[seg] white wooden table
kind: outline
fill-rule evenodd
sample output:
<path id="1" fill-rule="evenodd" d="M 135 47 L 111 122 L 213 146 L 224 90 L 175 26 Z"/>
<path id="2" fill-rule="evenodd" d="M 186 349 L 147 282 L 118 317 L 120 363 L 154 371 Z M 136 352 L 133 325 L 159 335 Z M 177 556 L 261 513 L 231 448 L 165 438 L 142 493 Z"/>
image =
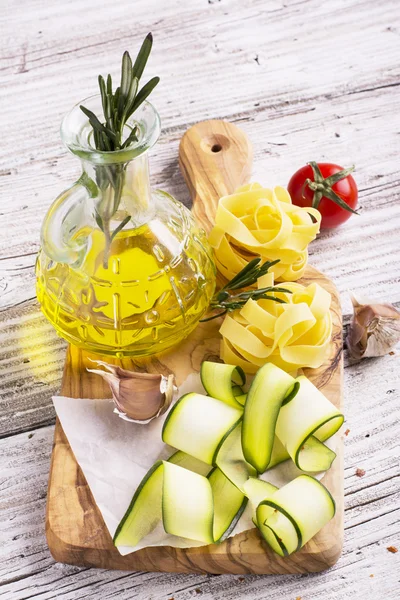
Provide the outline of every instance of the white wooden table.
<path id="1" fill-rule="evenodd" d="M 255 145 L 254 177 L 267 185 L 286 184 L 292 172 L 309 160 L 327 160 L 347 166 L 355 162 L 362 212 L 338 230 L 323 234 L 312 245 L 310 262 L 332 278 L 341 292 L 346 324 L 351 311 L 348 290 L 400 304 L 399 264 L 400 260 L 400 8 L 398 0 L 204 0 L 116 0 L 107 3 L 96 0 L 2 0 L 0 11 L 1 157 L 0 260 L 0 600 L 49 599 L 187 600 L 191 598 L 268 600 L 398 599 L 400 595 L 400 553 L 389 553 L 387 546 L 400 546 L 399 417 L 400 366 L 399 353 L 345 367 L 346 428 L 345 477 L 345 544 L 342 558 L 328 573 L 306 576 L 213 576 L 110 572 L 56 564 L 48 551 L 44 531 L 46 491 L 55 415 L 50 398 L 59 389 L 65 346 L 41 315 L 34 298 L 34 263 L 39 244 L 39 226 L 52 199 L 78 176 L 78 161 L 63 149 L 57 130 L 63 114 L 76 102 L 96 91 L 98 73 L 118 73 L 121 54 L 125 48 L 135 52 L 143 36 L 151 30 L 156 38 L 148 75 L 162 75 L 162 82 L 152 97 L 163 118 L 163 134 L 151 157 L 152 182 L 187 203 L 188 193 L 177 165 L 178 139 L 194 122 L 213 117 L 231 119 L 246 131 Z M 356 477 L 356 468 L 365 469 L 364 477 Z"/>

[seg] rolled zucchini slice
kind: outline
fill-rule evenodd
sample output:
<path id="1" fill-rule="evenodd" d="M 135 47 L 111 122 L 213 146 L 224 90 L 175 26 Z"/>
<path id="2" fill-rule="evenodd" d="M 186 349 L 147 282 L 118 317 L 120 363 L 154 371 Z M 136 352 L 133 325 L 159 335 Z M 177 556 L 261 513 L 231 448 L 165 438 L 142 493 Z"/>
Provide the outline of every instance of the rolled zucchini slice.
<path id="1" fill-rule="evenodd" d="M 244 493 L 244 485 L 249 477 L 257 476 L 256 470 L 244 458 L 241 442 L 241 429 L 242 425 L 240 421 L 224 440 L 219 449 L 216 458 L 216 464 L 219 468 L 235 487 Z"/>
<path id="2" fill-rule="evenodd" d="M 261 502 L 256 511 L 257 525 L 262 535 L 271 548 L 279 555 L 284 557 L 296 551 L 300 548 L 300 543 L 301 537 L 295 522 L 291 518 L 284 510 L 278 510 L 273 500 L 265 500 Z"/>
<path id="3" fill-rule="evenodd" d="M 299 376 L 296 381 L 300 384 L 298 392 L 291 400 L 282 406 L 276 424 L 276 435 L 298 468 L 312 473 L 329 469 L 336 455 L 321 442 L 332 436 L 342 425 L 344 417 L 330 401 L 304 376 Z"/>
<path id="4" fill-rule="evenodd" d="M 301 475 L 274 493 L 270 499 L 263 500 L 257 508 L 257 521 L 262 534 L 273 550 L 282 556 L 288 555 L 304 546 L 314 535 L 332 519 L 335 513 L 335 503 L 330 493 L 322 483 L 308 475 Z"/>
<path id="5" fill-rule="evenodd" d="M 235 399 L 239 396 L 244 394 L 243 389 L 240 385 L 236 385 L 236 384 L 232 386 L 232 392 Z"/>
<path id="6" fill-rule="evenodd" d="M 243 412 L 241 407 L 235 408 L 215 398 L 196 393 L 189 393 L 179 399 L 166 418 L 162 432 L 162 438 L 164 442 L 208 464 L 213 466 L 219 448 L 229 433 L 241 419 Z"/>
<path id="7" fill-rule="evenodd" d="M 144 537 L 154 530 L 162 517 L 162 495 L 163 473 L 163 461 L 157 461 L 151 468 L 145 476 L 135 492 L 128 508 L 124 516 L 118 526 L 113 538 L 114 545 L 118 547 L 122 546 L 135 547 L 141 540 Z"/>
<path id="8" fill-rule="evenodd" d="M 119 525 L 114 537 L 114 544 L 118 547 L 123 546 L 134 547 L 162 521 L 164 528 L 167 533 L 207 544 L 218 542 L 230 535 L 246 507 L 247 499 L 242 492 L 226 478 L 224 474 L 217 468 L 212 469 L 205 477 L 202 473 L 210 470 L 209 466 L 182 452 L 177 452 L 167 461 L 157 461 L 145 476 L 134 495 L 129 507 Z M 197 469 L 200 473 L 189 470 L 182 465 Z"/>
<path id="9" fill-rule="evenodd" d="M 247 398 L 247 394 L 244 393 L 237 396 L 236 397 L 237 402 L 242 406 L 244 406 L 246 402 Z"/>
<path id="10" fill-rule="evenodd" d="M 275 434 L 275 428 L 279 412 L 286 395 L 294 390 L 295 379 L 273 364 L 269 363 L 259 369 L 249 389 L 244 409 L 242 432 L 242 444 L 244 457 L 259 473 L 263 473 L 270 463 Z"/>
<path id="11" fill-rule="evenodd" d="M 134 547 L 140 542 L 142 538 L 153 531 L 162 518 L 163 461 L 157 461 L 149 470 L 138 487 L 127 510 L 118 527 L 114 535 L 113 541 L 117 547 L 122 546 Z M 209 474 L 211 467 L 199 460 L 181 451 L 176 451 L 167 461 L 205 477 Z"/>
<path id="12" fill-rule="evenodd" d="M 206 477 L 210 472 L 213 468 L 211 466 L 196 458 L 182 451 L 176 451 L 167 461 Z"/>
<path id="13" fill-rule="evenodd" d="M 232 392 L 237 402 L 242 406 L 244 406 L 247 397 L 247 393 L 244 392 L 241 386 L 237 385 L 232 386 Z"/>
<path id="14" fill-rule="evenodd" d="M 285 447 L 275 434 L 270 460 L 268 464 L 267 470 L 268 470 L 281 463 L 291 458 Z"/>
<path id="15" fill-rule="evenodd" d="M 315 437 L 311 435 L 303 444 L 297 453 L 297 460 L 296 465 L 304 471 L 312 473 L 328 470 L 336 457 L 336 453 L 326 446 Z"/>
<path id="16" fill-rule="evenodd" d="M 202 383 L 208 395 L 218 399 L 235 408 L 240 408 L 240 404 L 237 399 L 237 396 L 243 396 L 243 391 L 240 386 L 244 385 L 246 381 L 246 377 L 244 372 L 241 367 L 227 364 L 204 361 L 201 366 L 200 375 Z"/>
<path id="17" fill-rule="evenodd" d="M 316 472 L 329 469 L 336 455 L 336 453 L 329 449 L 316 438 L 312 435 L 302 447 L 299 454 L 302 470 L 310 472 Z M 284 446 L 277 436 L 275 437 L 270 461 L 266 471 L 291 458 L 289 454 Z"/>
<path id="18" fill-rule="evenodd" d="M 172 463 L 163 461 L 163 472 L 162 514 L 164 528 L 167 533 L 189 539 L 203 542 L 207 544 L 213 543 L 213 523 L 214 507 L 213 494 L 210 481 L 206 478 Z"/>
<path id="19" fill-rule="evenodd" d="M 214 542 L 220 542 L 227 538 L 232 532 L 241 516 L 246 506 L 248 499 L 224 474 L 217 466 L 210 473 L 208 477 L 212 490 L 214 502 L 214 510 L 213 533 Z"/>
<path id="20" fill-rule="evenodd" d="M 245 494 L 249 500 L 252 510 L 252 519 L 254 524 L 258 526 L 256 514 L 257 508 L 261 502 L 267 498 L 271 498 L 274 493 L 279 489 L 272 484 L 263 480 L 252 477 L 250 477 L 245 483 L 243 487 Z"/>

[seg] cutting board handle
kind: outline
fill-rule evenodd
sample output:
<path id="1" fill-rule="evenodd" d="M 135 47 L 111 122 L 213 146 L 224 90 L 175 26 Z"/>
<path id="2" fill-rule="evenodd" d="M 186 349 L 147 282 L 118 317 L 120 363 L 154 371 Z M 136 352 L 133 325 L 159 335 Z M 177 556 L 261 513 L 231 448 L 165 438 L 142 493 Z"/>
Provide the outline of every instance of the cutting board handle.
<path id="1" fill-rule="evenodd" d="M 234 124 L 220 120 L 210 120 L 200 122 L 190 128 L 181 139 L 179 151 L 179 161 L 180 167 L 192 197 L 193 203 L 192 213 L 208 234 L 214 224 L 216 210 L 219 198 L 231 193 L 238 187 L 248 182 L 251 174 L 253 153 L 252 146 L 246 134 Z"/>

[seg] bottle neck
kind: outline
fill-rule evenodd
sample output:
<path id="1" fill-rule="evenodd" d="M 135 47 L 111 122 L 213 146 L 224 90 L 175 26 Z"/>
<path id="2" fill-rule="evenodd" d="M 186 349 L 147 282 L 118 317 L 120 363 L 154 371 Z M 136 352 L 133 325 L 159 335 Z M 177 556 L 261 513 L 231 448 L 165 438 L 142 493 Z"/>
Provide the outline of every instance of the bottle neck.
<path id="1" fill-rule="evenodd" d="M 82 161 L 83 172 L 94 183 L 92 196 L 96 212 L 102 222 L 108 223 L 115 222 L 121 222 L 129 218 L 130 222 L 126 226 L 126 228 L 138 227 L 148 221 L 153 211 L 150 184 L 148 154 L 146 152 L 125 163 L 109 164 L 105 165 L 93 164 L 87 161 Z"/>

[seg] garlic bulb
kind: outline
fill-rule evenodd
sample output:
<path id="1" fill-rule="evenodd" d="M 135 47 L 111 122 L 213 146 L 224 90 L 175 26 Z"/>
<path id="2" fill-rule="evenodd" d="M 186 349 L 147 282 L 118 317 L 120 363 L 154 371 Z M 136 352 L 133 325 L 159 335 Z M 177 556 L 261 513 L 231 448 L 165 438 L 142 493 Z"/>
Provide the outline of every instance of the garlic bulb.
<path id="1" fill-rule="evenodd" d="M 98 366 L 102 366 L 107 370 L 93 369 L 87 369 L 88 371 L 99 375 L 109 383 L 116 407 L 114 411 L 123 419 L 144 424 L 166 412 L 172 401 L 175 389 L 173 374 L 167 377 L 163 375 L 130 371 L 101 361 L 94 361 Z"/>
<path id="2" fill-rule="evenodd" d="M 348 349 L 352 359 L 359 360 L 366 357 L 371 357 L 382 356 L 390 352 L 400 340 L 400 313 L 393 305 L 385 303 L 382 304 L 378 303 L 365 301 L 364 303 L 359 302 L 355 296 L 351 294 L 354 312 L 346 340 Z"/>

